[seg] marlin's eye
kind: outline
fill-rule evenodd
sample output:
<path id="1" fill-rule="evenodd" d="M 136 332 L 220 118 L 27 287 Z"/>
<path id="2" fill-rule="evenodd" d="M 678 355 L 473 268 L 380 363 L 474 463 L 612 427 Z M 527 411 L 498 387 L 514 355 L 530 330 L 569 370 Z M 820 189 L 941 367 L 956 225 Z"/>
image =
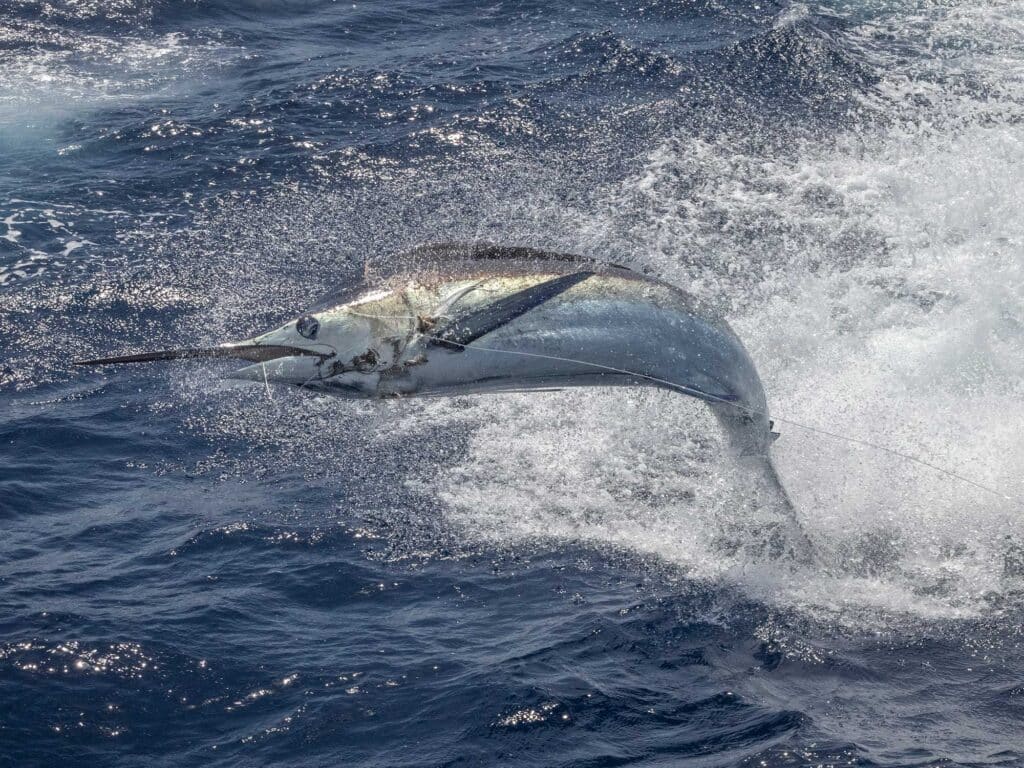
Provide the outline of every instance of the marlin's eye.
<path id="1" fill-rule="evenodd" d="M 315 339 L 319 330 L 319 323 L 317 319 L 309 314 L 298 319 L 296 323 L 296 329 L 299 334 L 305 338 L 311 340 Z"/>

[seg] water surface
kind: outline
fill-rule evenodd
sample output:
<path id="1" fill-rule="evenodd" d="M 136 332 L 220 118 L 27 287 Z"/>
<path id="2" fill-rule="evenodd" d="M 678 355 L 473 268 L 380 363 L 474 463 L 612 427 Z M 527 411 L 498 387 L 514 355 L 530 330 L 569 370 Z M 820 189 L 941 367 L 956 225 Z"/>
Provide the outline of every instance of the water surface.
<path id="1" fill-rule="evenodd" d="M 0 765 L 1014 766 L 1024 764 L 1024 536 L 1021 426 L 1024 422 L 1024 12 L 1017 2 L 841 2 L 389 2 L 9 0 L 0 6 L 0 636 Z M 780 523 L 735 492 L 734 476 L 715 462 L 712 424 L 696 404 L 667 393 L 605 390 L 378 403 L 349 402 L 223 381 L 231 363 L 74 370 L 77 357 L 241 338 L 292 317 L 322 294 L 425 240 L 478 238 L 583 253 L 653 272 L 722 307 L 756 360 L 776 416 L 903 450 L 1003 491 L 1008 500 L 883 454 L 783 424 L 776 461 L 820 556 L 812 566 L 769 557 Z"/>

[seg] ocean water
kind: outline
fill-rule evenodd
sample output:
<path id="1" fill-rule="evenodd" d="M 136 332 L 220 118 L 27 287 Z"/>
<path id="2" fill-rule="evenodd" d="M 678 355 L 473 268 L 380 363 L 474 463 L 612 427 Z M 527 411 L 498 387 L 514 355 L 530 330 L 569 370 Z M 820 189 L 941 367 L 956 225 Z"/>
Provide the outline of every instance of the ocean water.
<path id="1" fill-rule="evenodd" d="M 0 0 L 0 766 L 1024 766 L 1024 6 L 1009 0 L 681 0 L 538 2 L 256 0 Z M 584 253 L 655 273 L 721 306 L 757 361 L 774 416 L 907 452 L 999 491 L 993 494 L 889 454 L 782 423 L 775 460 L 818 556 L 809 564 L 771 557 L 780 522 L 751 506 L 715 455 L 715 430 L 700 405 L 665 392 L 616 390 L 356 403 L 223 381 L 230 363 L 74 369 L 79 357 L 239 338 L 293 317 L 320 294 L 414 244 L 438 239 L 486 239 Z"/>

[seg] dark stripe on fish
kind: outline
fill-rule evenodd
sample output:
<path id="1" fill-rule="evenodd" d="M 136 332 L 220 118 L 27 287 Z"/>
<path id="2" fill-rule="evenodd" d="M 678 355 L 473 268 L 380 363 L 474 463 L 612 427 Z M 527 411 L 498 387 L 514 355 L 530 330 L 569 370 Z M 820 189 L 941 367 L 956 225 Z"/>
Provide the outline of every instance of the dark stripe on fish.
<path id="1" fill-rule="evenodd" d="M 583 271 L 551 279 L 505 297 L 483 308 L 464 317 L 453 320 L 435 332 L 430 339 L 432 344 L 461 352 L 463 347 L 510 322 L 543 303 L 561 294 L 595 274 L 589 271 Z"/>

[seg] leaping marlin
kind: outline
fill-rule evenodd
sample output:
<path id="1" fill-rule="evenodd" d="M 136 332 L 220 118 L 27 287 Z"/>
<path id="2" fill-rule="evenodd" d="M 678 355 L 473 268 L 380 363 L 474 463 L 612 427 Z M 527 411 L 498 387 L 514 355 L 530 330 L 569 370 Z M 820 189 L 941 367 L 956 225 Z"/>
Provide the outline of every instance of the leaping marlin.
<path id="1" fill-rule="evenodd" d="M 767 453 L 774 438 L 763 387 L 749 354 L 723 318 L 675 286 L 621 266 L 605 264 L 579 256 L 485 243 L 447 243 L 417 247 L 394 261 L 401 266 L 390 275 L 336 293 L 283 326 L 246 340 L 208 348 L 177 349 L 79 361 L 80 366 L 197 358 L 235 358 L 251 362 L 232 377 L 296 385 L 348 397 L 377 398 L 431 394 L 440 395 L 618 385 L 662 387 L 700 399 L 712 409 L 735 453 L 745 459 L 784 506 L 790 507 Z"/>

